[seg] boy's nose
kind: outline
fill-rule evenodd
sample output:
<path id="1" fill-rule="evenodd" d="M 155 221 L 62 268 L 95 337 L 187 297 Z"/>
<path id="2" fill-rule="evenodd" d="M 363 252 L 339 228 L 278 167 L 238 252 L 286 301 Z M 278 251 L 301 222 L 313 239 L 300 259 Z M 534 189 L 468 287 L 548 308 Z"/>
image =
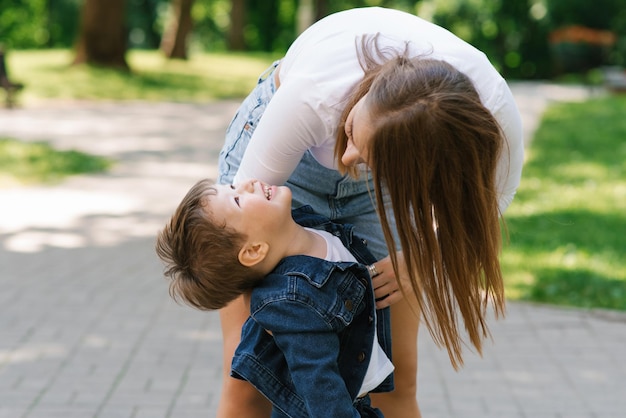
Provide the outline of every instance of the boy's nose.
<path id="1" fill-rule="evenodd" d="M 255 189 L 254 186 L 256 182 L 256 180 L 251 180 L 240 184 L 241 185 L 237 186 L 237 191 L 241 193 L 244 192 L 253 193 Z"/>

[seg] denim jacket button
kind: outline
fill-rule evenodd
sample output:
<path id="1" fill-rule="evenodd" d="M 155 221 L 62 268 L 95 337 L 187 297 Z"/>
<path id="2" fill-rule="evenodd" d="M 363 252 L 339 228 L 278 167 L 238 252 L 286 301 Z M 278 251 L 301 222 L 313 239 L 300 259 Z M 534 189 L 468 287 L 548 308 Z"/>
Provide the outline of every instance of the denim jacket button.
<path id="1" fill-rule="evenodd" d="M 345 308 L 349 311 L 352 311 L 353 307 L 353 303 L 352 300 L 349 299 L 344 302 L 344 304 Z"/>
<path id="2" fill-rule="evenodd" d="M 366 357 L 366 354 L 364 352 L 360 352 L 357 357 L 357 361 L 360 363 L 364 361 Z"/>

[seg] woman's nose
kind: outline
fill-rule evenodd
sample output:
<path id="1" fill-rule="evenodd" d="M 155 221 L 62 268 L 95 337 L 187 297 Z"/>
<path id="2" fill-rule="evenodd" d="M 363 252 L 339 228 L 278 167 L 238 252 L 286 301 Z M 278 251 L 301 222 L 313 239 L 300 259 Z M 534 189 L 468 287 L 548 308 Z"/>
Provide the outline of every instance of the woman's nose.
<path id="1" fill-rule="evenodd" d="M 346 166 L 350 167 L 362 162 L 360 154 L 357 148 L 350 142 L 349 142 L 341 158 L 342 163 Z"/>

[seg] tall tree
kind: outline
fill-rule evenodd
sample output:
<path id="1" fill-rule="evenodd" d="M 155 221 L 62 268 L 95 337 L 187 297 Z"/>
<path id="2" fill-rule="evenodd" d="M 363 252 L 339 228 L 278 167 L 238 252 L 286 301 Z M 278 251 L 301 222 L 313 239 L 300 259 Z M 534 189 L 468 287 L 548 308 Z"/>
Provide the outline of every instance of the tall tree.
<path id="1" fill-rule="evenodd" d="M 250 1 L 247 3 L 248 11 L 248 23 L 254 28 L 256 39 L 257 47 L 264 51 L 272 51 L 280 29 L 278 16 L 281 2 L 278 0 L 266 0 L 262 1 Z"/>
<path id="2" fill-rule="evenodd" d="M 315 17 L 314 4 L 314 0 L 300 0 L 298 5 L 297 14 L 297 25 L 296 29 L 298 34 L 302 33 L 305 30 L 314 22 Z"/>
<path id="3" fill-rule="evenodd" d="M 160 48 L 168 58 L 188 59 L 188 39 L 193 27 L 193 22 L 191 12 L 193 6 L 194 0 L 172 0 L 172 16 L 169 25 L 163 35 Z"/>
<path id="4" fill-rule="evenodd" d="M 316 0 L 315 3 L 315 21 L 317 21 L 323 18 L 329 14 L 329 9 L 328 0 Z"/>
<path id="5" fill-rule="evenodd" d="M 86 63 L 125 69 L 129 68 L 125 57 L 127 50 L 127 29 L 125 23 L 126 0 L 85 0 L 82 11 L 79 37 L 76 46 L 74 63 Z"/>
<path id="6" fill-rule="evenodd" d="M 244 30 L 246 22 L 246 16 L 247 12 L 246 7 L 246 0 L 232 0 L 231 3 L 230 20 L 230 24 L 228 32 L 228 46 L 229 50 L 246 50 L 247 45 L 245 41 Z"/>

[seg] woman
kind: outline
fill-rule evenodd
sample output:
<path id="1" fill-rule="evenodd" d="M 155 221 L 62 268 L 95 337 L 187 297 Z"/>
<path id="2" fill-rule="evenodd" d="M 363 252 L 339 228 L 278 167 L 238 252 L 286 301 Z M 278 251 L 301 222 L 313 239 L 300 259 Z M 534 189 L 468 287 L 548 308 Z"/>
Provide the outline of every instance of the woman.
<path id="1" fill-rule="evenodd" d="M 315 211 L 337 221 L 352 223 L 379 261 L 373 267 L 377 308 L 391 307 L 395 392 L 372 395 L 372 402 L 389 418 L 420 417 L 417 401 L 417 334 L 420 315 L 437 343 L 447 348 L 454 368 L 462 364 L 461 331 L 465 327 L 470 343 L 480 352 L 483 338 L 488 334 L 485 318 L 486 303 L 492 301 L 498 314 L 504 309 L 503 285 L 498 259 L 501 234 L 499 217 L 512 200 L 520 179 L 523 156 L 520 115 L 506 83 L 481 52 L 442 28 L 407 13 L 382 8 L 362 8 L 336 13 L 314 24 L 295 41 L 283 59 L 262 76 L 256 88 L 243 103 L 228 130 L 219 165 L 220 183 L 232 183 L 255 177 L 271 184 L 288 184 L 293 191 L 293 207 L 310 204 Z M 249 310 L 240 299 L 221 311 L 224 346 L 224 385 L 217 417 L 269 417 L 269 404 L 250 387 L 229 377 L 230 361 Z"/>

